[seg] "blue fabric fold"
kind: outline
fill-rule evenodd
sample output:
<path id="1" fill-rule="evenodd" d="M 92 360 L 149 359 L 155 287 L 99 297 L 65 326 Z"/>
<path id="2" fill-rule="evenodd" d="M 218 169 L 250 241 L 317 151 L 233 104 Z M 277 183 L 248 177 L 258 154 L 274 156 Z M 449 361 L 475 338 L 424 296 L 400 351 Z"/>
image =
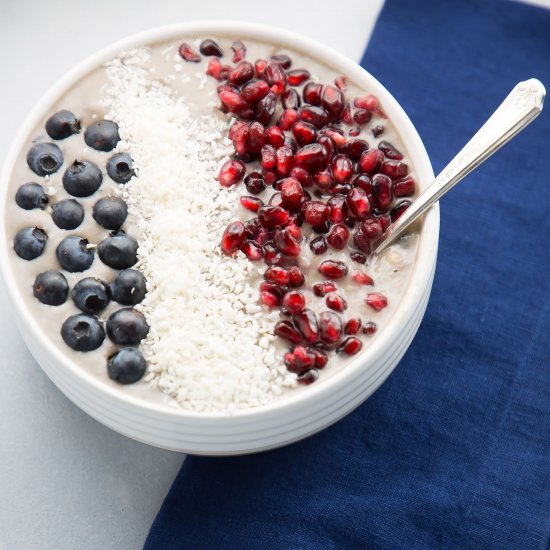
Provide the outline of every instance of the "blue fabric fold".
<path id="1" fill-rule="evenodd" d="M 188 457 L 152 527 L 145 549 L 317 549 L 378 548 L 397 549 L 452 548 L 545 549 L 550 548 L 550 107 L 532 125 L 442 200 L 440 252 L 431 300 L 417 337 L 395 372 L 367 402 L 339 423 L 315 436 L 282 449 L 251 456 L 228 458 Z M 499 0 L 463 1 L 387 0 L 361 64 L 393 93 L 417 126 L 437 173 L 476 131 L 518 81 L 536 76 L 550 87 L 550 12 L 531 6 Z"/>

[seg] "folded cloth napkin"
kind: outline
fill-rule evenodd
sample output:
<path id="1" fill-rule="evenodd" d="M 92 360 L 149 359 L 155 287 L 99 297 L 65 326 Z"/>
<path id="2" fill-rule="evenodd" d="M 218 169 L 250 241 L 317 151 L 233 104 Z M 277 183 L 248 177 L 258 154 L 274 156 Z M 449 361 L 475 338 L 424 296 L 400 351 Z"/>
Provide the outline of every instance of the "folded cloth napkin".
<path id="1" fill-rule="evenodd" d="M 187 458 L 154 523 L 146 544 L 146 549 L 244 549 L 449 548 L 548 549 L 550 538 L 550 107 L 532 125 L 442 200 L 440 253 L 431 300 L 419 333 L 399 366 L 382 388 L 351 415 L 314 437 L 279 450 L 238 458 Z M 550 11 L 504 0 L 463 1 L 387 0 L 362 63 L 395 95 L 418 128 L 437 172 L 450 160 L 488 117 L 517 82 L 535 76 L 550 86 Z"/>

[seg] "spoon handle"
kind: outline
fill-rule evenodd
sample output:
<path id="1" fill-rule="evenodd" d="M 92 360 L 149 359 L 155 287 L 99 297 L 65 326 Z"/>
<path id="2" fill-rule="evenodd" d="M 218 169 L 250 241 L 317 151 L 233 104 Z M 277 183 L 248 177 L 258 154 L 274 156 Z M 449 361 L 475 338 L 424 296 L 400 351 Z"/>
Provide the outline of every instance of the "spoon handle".
<path id="1" fill-rule="evenodd" d="M 433 182 L 411 205 L 396 222 L 390 225 L 377 244 L 374 253 L 379 254 L 401 234 L 404 230 L 442 196 L 536 118 L 542 110 L 545 93 L 545 88 L 538 79 L 530 79 L 523 82 L 518 83 L 494 113 L 465 146 L 442 171 Z"/>

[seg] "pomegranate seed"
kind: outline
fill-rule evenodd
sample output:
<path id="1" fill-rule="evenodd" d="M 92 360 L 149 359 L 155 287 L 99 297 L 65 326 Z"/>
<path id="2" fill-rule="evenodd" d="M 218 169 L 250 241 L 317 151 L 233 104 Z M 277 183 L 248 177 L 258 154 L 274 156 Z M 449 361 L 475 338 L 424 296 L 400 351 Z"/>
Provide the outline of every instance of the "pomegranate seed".
<path id="1" fill-rule="evenodd" d="M 267 83 L 263 80 L 255 80 L 247 83 L 241 90 L 241 95 L 246 102 L 251 103 L 255 103 L 266 96 L 269 92 L 269 87 Z"/>
<path id="2" fill-rule="evenodd" d="M 300 242 L 302 237 L 302 233 L 300 227 L 293 223 L 290 223 L 290 224 L 286 226 L 286 229 L 297 242 Z"/>
<path id="3" fill-rule="evenodd" d="M 277 163 L 277 153 L 275 148 L 271 145 L 264 145 L 261 149 L 261 162 L 262 168 L 266 170 L 270 170 L 276 167 Z"/>
<path id="4" fill-rule="evenodd" d="M 185 61 L 197 63 L 201 61 L 201 57 L 189 44 L 184 42 L 180 45 L 179 50 L 179 54 Z"/>
<path id="5" fill-rule="evenodd" d="M 339 152 L 346 155 L 354 160 L 358 160 L 364 151 L 368 150 L 369 146 L 367 142 L 361 139 L 357 138 L 353 138 L 339 148 Z"/>
<path id="6" fill-rule="evenodd" d="M 246 241 L 242 247 L 241 250 L 247 257 L 250 261 L 260 261 L 263 257 L 263 250 L 259 245 L 252 241 Z"/>
<path id="7" fill-rule="evenodd" d="M 267 291 L 261 291 L 260 294 L 260 299 L 263 304 L 269 308 L 274 308 L 280 305 L 280 298 L 273 294 Z"/>
<path id="8" fill-rule="evenodd" d="M 229 76 L 229 80 L 232 84 L 236 85 L 240 85 L 245 83 L 249 81 L 253 78 L 254 74 L 254 68 L 252 64 L 247 61 L 240 61 L 232 70 Z"/>
<path id="9" fill-rule="evenodd" d="M 319 129 L 326 125 L 329 121 L 329 115 L 327 111 L 321 107 L 309 105 L 305 105 L 300 108 L 299 113 L 300 118 L 304 121 L 310 123 L 314 126 Z"/>
<path id="10" fill-rule="evenodd" d="M 312 186 L 314 182 L 313 178 L 309 172 L 305 169 L 296 165 L 290 172 L 290 176 L 298 180 L 303 187 L 308 187 Z M 295 160 L 296 162 L 296 155 Z"/>
<path id="11" fill-rule="evenodd" d="M 264 278 L 268 281 L 275 283 L 278 285 L 288 285 L 290 280 L 290 276 L 288 270 L 282 267 L 274 266 L 267 268 L 264 274 Z"/>
<path id="12" fill-rule="evenodd" d="M 233 56 L 233 62 L 235 63 L 239 62 L 245 58 L 246 54 L 246 47 L 243 42 L 239 40 L 234 42 L 233 43 L 231 47 L 234 53 Z"/>
<path id="13" fill-rule="evenodd" d="M 222 65 L 222 68 L 220 76 L 221 80 L 227 80 L 232 69 L 233 68 L 229 65 Z"/>
<path id="14" fill-rule="evenodd" d="M 351 125 L 353 122 L 350 105 L 347 103 L 344 108 L 341 114 L 341 117 L 342 121 L 346 124 Z"/>
<path id="15" fill-rule="evenodd" d="M 268 243 L 269 244 L 265 244 L 263 248 L 265 261 L 267 265 L 273 265 L 280 266 L 284 260 L 283 256 L 273 245 Z"/>
<path id="16" fill-rule="evenodd" d="M 270 57 L 270 61 L 271 61 L 280 65 L 285 69 L 287 69 L 291 67 L 292 61 L 290 57 L 288 55 L 284 54 L 277 54 Z"/>
<path id="17" fill-rule="evenodd" d="M 222 186 L 229 187 L 240 182 L 246 170 L 243 162 L 236 160 L 230 160 L 225 162 L 221 168 L 218 178 L 218 180 Z"/>
<path id="18" fill-rule="evenodd" d="M 286 109 L 290 108 L 294 109 L 298 109 L 301 104 L 301 100 L 299 95 L 295 89 L 289 88 L 284 93 L 282 97 L 282 103 L 284 108 Z"/>
<path id="19" fill-rule="evenodd" d="M 410 175 L 400 180 L 394 182 L 392 187 L 393 195 L 396 197 L 401 197 L 413 195 L 415 192 L 415 181 Z"/>
<path id="20" fill-rule="evenodd" d="M 375 202 L 372 193 L 372 189 L 371 178 L 366 174 L 359 174 L 354 177 L 352 184 L 356 187 L 363 189 L 367 194 L 369 198 L 369 202 Z"/>
<path id="21" fill-rule="evenodd" d="M 264 179 L 264 181 L 266 185 L 274 185 L 277 179 L 277 175 L 275 171 L 274 170 L 270 170 L 262 169 L 262 175 Z"/>
<path id="22" fill-rule="evenodd" d="M 239 120 L 235 120 L 231 125 L 229 129 L 228 136 L 231 140 L 242 139 L 243 134 L 246 138 L 247 136 L 248 128 L 248 124 Z"/>
<path id="23" fill-rule="evenodd" d="M 263 246 L 267 244 L 271 239 L 271 237 L 270 232 L 266 229 L 262 227 L 261 227 L 256 236 L 254 240 L 258 245 Z"/>
<path id="24" fill-rule="evenodd" d="M 381 215 L 377 218 L 382 228 L 382 230 L 384 233 L 391 223 L 391 219 L 389 215 L 385 214 Z"/>
<path id="25" fill-rule="evenodd" d="M 389 142 L 384 140 L 378 144 L 378 149 L 382 151 L 386 157 L 386 158 L 394 160 L 403 160 L 403 155 L 400 151 L 396 149 L 394 145 Z"/>
<path id="26" fill-rule="evenodd" d="M 299 209 L 304 199 L 304 194 L 302 186 L 297 179 L 290 177 L 284 179 L 281 183 L 280 188 L 282 199 L 282 205 L 289 210 L 293 211 Z"/>
<path id="27" fill-rule="evenodd" d="M 377 327 L 376 323 L 372 322 L 367 322 L 363 327 L 362 332 L 367 335 L 371 335 L 375 333 L 377 329 Z"/>
<path id="28" fill-rule="evenodd" d="M 265 291 L 269 292 L 282 299 L 286 293 L 288 289 L 285 285 L 279 285 L 273 282 L 263 281 L 260 285 L 260 291 Z"/>
<path id="29" fill-rule="evenodd" d="M 267 95 L 257 102 L 254 108 L 254 114 L 256 119 L 263 124 L 266 125 L 269 123 L 275 111 L 276 105 L 276 97 L 274 93 L 270 91 Z"/>
<path id="30" fill-rule="evenodd" d="M 335 313 L 331 311 L 323 311 L 319 317 L 319 331 L 321 339 L 328 344 L 334 344 L 340 340 L 342 333 L 342 323 L 340 317 Z"/>
<path id="31" fill-rule="evenodd" d="M 292 131 L 299 145 L 302 146 L 313 143 L 315 141 L 317 133 L 315 127 L 308 123 L 302 121 L 298 121 L 292 126 Z"/>
<path id="32" fill-rule="evenodd" d="M 379 149 L 374 149 L 370 151 L 363 152 L 359 160 L 359 167 L 360 171 L 368 174 L 372 174 L 378 170 L 382 163 L 384 158 L 383 154 Z"/>
<path id="33" fill-rule="evenodd" d="M 287 256 L 296 257 L 300 255 L 301 249 L 299 244 L 287 229 L 277 230 L 274 235 L 274 245 L 283 255 Z"/>
<path id="34" fill-rule="evenodd" d="M 367 274 L 363 272 L 357 271 L 355 271 L 352 277 L 353 281 L 357 283 L 358 284 L 371 286 L 375 284 L 374 283 L 373 279 Z"/>
<path id="35" fill-rule="evenodd" d="M 207 66 L 206 73 L 207 75 L 211 76 L 220 82 L 222 80 L 221 75 L 222 71 L 222 67 L 221 63 L 217 57 L 213 57 L 215 58 L 210 59 Z"/>
<path id="36" fill-rule="evenodd" d="M 399 179 L 405 177 L 408 173 L 408 164 L 398 161 L 389 160 L 382 163 L 382 165 L 380 169 L 381 173 L 388 176 L 392 179 Z"/>
<path id="37" fill-rule="evenodd" d="M 250 129 L 248 124 L 240 121 L 236 121 L 232 126 L 230 130 L 231 139 L 232 139 L 235 149 L 239 155 L 246 155 L 247 153 Z"/>
<path id="38" fill-rule="evenodd" d="M 337 195 L 342 195 L 346 196 L 353 188 L 353 186 L 351 182 L 349 183 L 335 183 L 331 186 L 330 191 L 332 194 Z"/>
<path id="39" fill-rule="evenodd" d="M 344 333 L 348 335 L 350 335 L 357 334 L 361 328 L 362 323 L 360 318 L 350 318 L 346 323 L 344 327 Z"/>
<path id="40" fill-rule="evenodd" d="M 314 180 L 318 187 L 322 189 L 330 189 L 333 184 L 332 175 L 330 168 L 326 168 L 315 173 Z"/>
<path id="41" fill-rule="evenodd" d="M 321 103 L 325 110 L 329 113 L 332 118 L 336 118 L 342 111 L 344 107 L 344 95 L 341 90 L 336 87 L 331 85 L 328 85 L 323 88 L 323 91 L 321 97 Z"/>
<path id="42" fill-rule="evenodd" d="M 314 312 L 308 309 L 305 309 L 300 312 L 292 316 L 295 325 L 307 342 L 312 343 L 316 341 L 318 337 L 318 326 L 317 319 Z"/>
<path id="43" fill-rule="evenodd" d="M 346 91 L 347 87 L 347 80 L 345 76 L 341 75 L 337 77 L 336 77 L 334 82 L 337 88 L 343 91 Z"/>
<path id="44" fill-rule="evenodd" d="M 289 175 L 290 171 L 294 165 L 294 157 L 291 150 L 288 146 L 284 145 L 276 150 L 277 164 L 277 173 L 281 176 L 285 176 Z"/>
<path id="45" fill-rule="evenodd" d="M 350 257 L 354 262 L 362 264 L 366 264 L 367 258 L 363 253 L 354 251 L 350 253 Z"/>
<path id="46" fill-rule="evenodd" d="M 338 353 L 344 353 L 348 355 L 353 355 L 360 351 L 362 347 L 362 342 L 357 338 L 352 336 L 346 339 L 338 349 Z"/>
<path id="47" fill-rule="evenodd" d="M 276 148 L 280 147 L 284 144 L 285 138 L 284 132 L 277 126 L 272 126 L 267 128 L 265 132 L 265 136 L 267 143 L 271 145 Z"/>
<path id="48" fill-rule="evenodd" d="M 288 72 L 287 75 L 289 85 L 294 86 L 298 86 L 310 78 L 310 72 L 306 70 L 302 69 L 296 69 Z M 306 98 L 304 94 L 304 99 L 309 103 Z"/>
<path id="49" fill-rule="evenodd" d="M 379 237 L 383 235 L 383 230 L 380 222 L 378 219 L 370 218 L 364 221 L 362 225 L 362 230 L 370 239 L 374 239 Z"/>
<path id="50" fill-rule="evenodd" d="M 328 355 L 323 351 L 315 347 L 311 347 L 307 349 L 314 355 L 315 359 L 315 368 L 320 369 L 324 368 L 328 362 Z"/>
<path id="51" fill-rule="evenodd" d="M 240 94 L 230 89 L 224 89 L 219 92 L 219 97 L 224 106 L 231 112 L 235 113 L 247 107 L 246 101 L 242 98 Z"/>
<path id="52" fill-rule="evenodd" d="M 289 291 L 285 296 L 283 300 L 283 307 L 291 314 L 295 314 L 301 312 L 305 307 L 305 297 L 301 292 L 297 291 Z"/>
<path id="53" fill-rule="evenodd" d="M 305 222 L 315 226 L 323 223 L 328 220 L 329 212 L 329 207 L 325 204 L 321 202 L 317 201 L 306 201 L 302 207 L 301 212 Z"/>
<path id="54" fill-rule="evenodd" d="M 309 245 L 311 250 L 313 254 L 318 255 L 324 254 L 328 248 L 326 240 L 323 236 L 318 236 L 310 241 Z"/>
<path id="55" fill-rule="evenodd" d="M 380 136 L 384 131 L 384 126 L 378 125 L 372 128 L 372 133 L 375 138 Z"/>
<path id="56" fill-rule="evenodd" d="M 199 52 L 206 56 L 210 56 L 223 57 L 223 52 L 219 45 L 215 41 L 210 39 L 205 39 L 200 45 Z"/>
<path id="57" fill-rule="evenodd" d="M 328 308 L 338 312 L 344 312 L 347 308 L 347 302 L 339 294 L 335 293 L 331 293 L 326 296 L 325 302 Z"/>
<path id="58" fill-rule="evenodd" d="M 361 109 L 365 109 L 371 111 L 376 111 L 379 107 L 379 102 L 375 95 L 370 94 L 363 97 L 357 98 L 354 101 L 354 106 Z"/>
<path id="59" fill-rule="evenodd" d="M 342 154 L 337 154 L 333 159 L 331 166 L 333 177 L 336 182 L 340 183 L 344 183 L 350 180 L 353 174 L 353 164 L 351 160 L 346 156 Z"/>
<path id="60" fill-rule="evenodd" d="M 326 239 L 328 243 L 334 248 L 338 250 L 342 250 L 346 245 L 350 235 L 349 229 L 345 225 L 341 224 L 337 224 L 332 227 Z"/>
<path id="61" fill-rule="evenodd" d="M 328 161 L 328 153 L 326 148 L 323 144 L 316 143 L 306 145 L 298 150 L 295 156 L 295 161 L 297 165 L 311 172 L 326 165 Z"/>
<path id="62" fill-rule="evenodd" d="M 387 209 L 393 200 L 391 180 L 388 176 L 381 174 L 376 174 L 372 180 L 372 184 L 373 194 L 375 198 L 376 203 L 379 209 Z"/>
<path id="63" fill-rule="evenodd" d="M 316 381 L 319 377 L 319 372 L 315 369 L 310 369 L 310 370 L 301 375 L 300 374 L 297 378 L 297 382 L 300 384 L 305 385 L 309 385 Z"/>
<path id="64" fill-rule="evenodd" d="M 380 311 L 386 307 L 388 302 L 386 297 L 382 294 L 378 293 L 369 293 L 366 298 L 366 302 L 370 307 L 376 311 Z"/>
<path id="65" fill-rule="evenodd" d="M 314 284 L 312 288 L 315 295 L 319 297 L 323 297 L 328 293 L 336 291 L 337 289 L 336 285 L 331 281 L 325 281 L 323 282 Z"/>
<path id="66" fill-rule="evenodd" d="M 305 102 L 311 105 L 318 106 L 321 104 L 322 85 L 318 83 L 311 82 L 306 84 L 303 90 L 303 98 Z"/>
<path id="67" fill-rule="evenodd" d="M 282 196 L 280 192 L 276 192 L 270 197 L 269 201 L 269 205 L 272 206 L 278 206 L 282 207 Z M 273 189 L 278 188 L 278 184 L 280 180 L 273 185 Z"/>
<path id="68" fill-rule="evenodd" d="M 353 117 L 353 121 L 358 124 L 362 125 L 366 124 L 371 120 L 372 116 L 371 112 L 363 109 L 359 109 L 354 112 Z"/>
<path id="69" fill-rule="evenodd" d="M 339 131 L 333 128 L 327 127 L 322 130 L 321 134 L 328 136 L 336 147 L 340 147 L 346 143 L 346 139 L 344 135 Z"/>
<path id="70" fill-rule="evenodd" d="M 264 229 L 257 218 L 253 218 L 245 222 L 245 228 L 247 233 L 247 237 L 250 238 L 255 239 L 259 232 Z"/>
<path id="71" fill-rule="evenodd" d="M 246 187 L 248 192 L 256 195 L 260 193 L 265 190 L 265 184 L 264 180 L 261 175 L 257 172 L 253 172 L 249 174 L 244 178 L 244 183 Z"/>
<path id="72" fill-rule="evenodd" d="M 263 201 L 257 197 L 245 196 L 240 197 L 240 202 L 243 207 L 253 212 L 257 212 L 260 207 L 264 205 Z"/>
<path id="73" fill-rule="evenodd" d="M 277 122 L 277 124 L 281 129 L 286 131 L 291 129 L 295 122 L 299 120 L 298 112 L 294 109 L 285 109 L 282 113 L 280 117 Z"/>
<path id="74" fill-rule="evenodd" d="M 405 201 L 402 201 L 393 208 L 390 215 L 391 215 L 391 221 L 394 222 L 398 220 L 405 211 L 411 204 L 411 201 L 407 200 L 403 200 Z"/>
<path id="75" fill-rule="evenodd" d="M 340 196 L 336 196 L 330 198 L 327 204 L 330 208 L 330 216 L 329 218 L 332 223 L 336 224 L 340 223 L 344 221 L 348 214 L 348 210 L 345 197 Z"/>
<path id="76" fill-rule="evenodd" d="M 353 240 L 354 244 L 359 250 L 365 254 L 370 254 L 370 242 L 368 237 L 360 226 L 353 234 Z"/>
<path id="77" fill-rule="evenodd" d="M 294 288 L 303 286 L 305 282 L 305 277 L 303 273 L 300 268 L 296 266 L 293 266 L 288 269 L 290 278 L 289 285 Z"/>
<path id="78" fill-rule="evenodd" d="M 262 78 L 264 72 L 267 65 L 267 61 L 263 59 L 257 59 L 255 62 L 255 69 L 256 75 L 258 78 Z"/>
<path id="79" fill-rule="evenodd" d="M 242 247 L 246 238 L 246 232 L 244 224 L 239 221 L 234 221 L 227 226 L 223 234 L 221 242 L 221 247 L 224 254 L 231 255 Z"/>
<path id="80" fill-rule="evenodd" d="M 317 144 L 322 146 L 327 150 L 326 158 L 326 162 L 323 164 L 327 164 L 334 155 L 335 149 L 334 143 L 332 139 L 326 135 L 320 135 L 317 139 Z"/>
<path id="81" fill-rule="evenodd" d="M 352 217 L 358 220 L 362 220 L 366 218 L 371 208 L 367 194 L 364 189 L 357 187 L 350 192 L 346 198 L 346 202 Z"/>
<path id="82" fill-rule="evenodd" d="M 268 64 L 264 71 L 263 76 L 264 78 L 270 86 L 272 91 L 277 95 L 282 95 L 286 88 L 287 78 L 285 73 L 283 69 L 280 64 L 274 62 Z"/>
<path id="83" fill-rule="evenodd" d="M 355 137 L 361 134 L 361 129 L 358 127 L 351 127 L 348 132 L 349 136 Z"/>
<path id="84" fill-rule="evenodd" d="M 292 372 L 300 376 L 304 377 L 313 369 L 315 362 L 315 356 L 302 346 L 295 346 L 293 352 L 286 353 L 284 357 L 285 364 L 289 372 Z"/>
<path id="85" fill-rule="evenodd" d="M 275 326 L 274 330 L 274 334 L 294 344 L 298 344 L 302 339 L 300 334 L 297 330 L 289 321 L 284 320 L 278 322 Z"/>
<path id="86" fill-rule="evenodd" d="M 247 120 L 253 120 L 255 117 L 254 111 L 251 107 L 247 107 L 245 108 L 240 110 L 235 113 L 242 119 Z"/>
<path id="87" fill-rule="evenodd" d="M 249 124 L 249 129 L 247 142 L 248 150 L 251 152 L 256 153 L 260 152 L 265 142 L 264 132 L 265 130 L 263 125 L 259 122 L 256 121 Z"/>
<path id="88" fill-rule="evenodd" d="M 285 226 L 288 222 L 289 217 L 289 213 L 285 210 L 279 206 L 264 206 L 259 208 L 258 213 L 258 218 L 263 226 L 269 229 Z"/>
<path id="89" fill-rule="evenodd" d="M 325 260 L 319 265 L 318 270 L 322 275 L 331 279 L 338 279 L 343 277 L 347 275 L 348 271 L 346 264 L 340 261 L 329 260 Z"/>

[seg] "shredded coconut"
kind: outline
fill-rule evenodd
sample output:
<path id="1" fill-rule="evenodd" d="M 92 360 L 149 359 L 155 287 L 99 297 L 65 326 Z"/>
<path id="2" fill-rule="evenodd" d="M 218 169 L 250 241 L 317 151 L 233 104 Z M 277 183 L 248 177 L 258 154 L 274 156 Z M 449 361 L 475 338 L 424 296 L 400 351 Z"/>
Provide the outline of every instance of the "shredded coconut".
<path id="1" fill-rule="evenodd" d="M 267 311 L 258 305 L 257 283 L 261 270 L 239 253 L 236 259 L 223 256 L 219 244 L 224 227 L 237 216 L 238 191 L 222 188 L 215 179 L 220 165 L 233 150 L 227 136 L 227 122 L 215 116 L 192 117 L 183 97 L 150 76 L 150 54 L 145 47 L 122 54 L 107 65 L 108 84 L 105 101 L 109 117 L 118 123 L 122 140 L 117 149 L 129 151 L 140 174 L 124 186 L 122 193 L 138 223 L 140 238 L 137 267 L 146 275 L 149 293 L 138 307 L 146 316 L 151 330 L 141 346 L 149 365 L 147 380 L 177 400 L 182 408 L 200 411 L 228 411 L 261 405 L 275 399 L 286 385 L 295 385 L 295 376 L 287 372 L 281 357 L 276 353 L 272 331 L 279 314 Z"/>

